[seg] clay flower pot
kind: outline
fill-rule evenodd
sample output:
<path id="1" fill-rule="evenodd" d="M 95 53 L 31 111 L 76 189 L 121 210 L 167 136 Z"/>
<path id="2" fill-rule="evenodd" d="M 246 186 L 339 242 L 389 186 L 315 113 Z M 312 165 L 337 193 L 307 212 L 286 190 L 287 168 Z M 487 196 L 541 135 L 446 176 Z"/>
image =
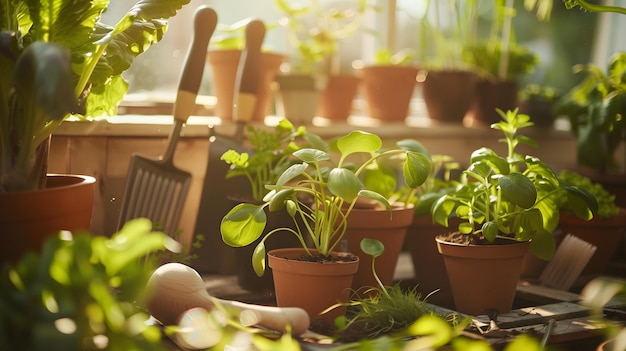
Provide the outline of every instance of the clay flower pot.
<path id="1" fill-rule="evenodd" d="M 392 285 L 397 262 L 407 231 L 413 220 L 414 210 L 412 206 L 408 208 L 395 207 L 391 212 L 384 210 L 376 210 L 356 209 L 351 212 L 348 218 L 348 227 L 344 238 L 345 246 L 344 251 L 353 253 L 359 257 L 361 263 L 353 281 L 352 288 L 356 291 L 378 286 L 372 271 L 372 257 L 362 252 L 360 245 L 362 239 L 367 238 L 379 240 L 383 243 L 385 249 L 383 254 L 376 258 L 375 262 L 377 274 L 384 285 Z"/>
<path id="2" fill-rule="evenodd" d="M 529 250 L 530 242 L 518 242 L 511 239 L 502 238 L 498 240 L 508 241 L 508 244 L 482 245 L 463 245 L 447 242 L 439 237 L 436 240 L 439 252 L 443 255 L 455 304 L 456 311 L 471 315 L 480 315 L 491 309 L 496 310 L 500 315 L 511 311 L 525 255 Z"/>
<path id="3" fill-rule="evenodd" d="M 352 114 L 353 106 L 353 102 L 356 96 L 361 79 L 357 76 L 345 74 L 346 75 L 330 75 L 328 78 L 327 88 L 322 92 L 318 108 L 318 116 L 337 121 L 345 121 Z"/>
<path id="4" fill-rule="evenodd" d="M 235 88 L 236 75 L 242 50 L 208 50 L 207 59 L 212 69 L 213 90 L 217 100 L 215 115 L 219 117 L 223 120 L 233 120 L 233 103 Z M 284 59 L 283 55 L 262 52 L 260 62 L 261 70 L 257 94 L 258 98 L 251 120 L 263 121 L 269 112 L 272 105 L 272 100 L 273 94 L 271 85 Z"/>
<path id="5" fill-rule="evenodd" d="M 409 113 L 410 103 L 416 83 L 416 79 L 419 69 L 415 67 L 407 66 L 368 66 L 361 69 L 362 85 L 370 117 L 377 119 L 391 121 L 404 121 Z"/>
<path id="6" fill-rule="evenodd" d="M 422 87 L 423 98 L 430 118 L 437 121 L 461 123 L 474 98 L 477 76 L 471 72 L 465 71 L 447 71 L 429 71 Z"/>
<path id="7" fill-rule="evenodd" d="M 560 213 L 559 220 L 559 228 L 565 233 L 571 234 L 597 247 L 596 251 L 581 274 L 581 276 L 602 274 L 605 270 L 616 252 L 623 237 L 626 226 L 626 208 L 620 208 L 620 213 L 615 217 L 606 219 L 602 218 L 594 218 L 589 221 L 585 221 L 566 213 Z"/>
<path id="8" fill-rule="evenodd" d="M 299 307 L 304 309 L 311 318 L 320 317 L 320 313 L 329 307 L 339 302 L 346 302 L 349 298 L 353 277 L 359 267 L 359 260 L 357 256 L 353 262 L 323 263 L 296 260 L 307 253 L 303 248 L 286 249 L 278 249 L 268 252 L 268 265 L 272 269 L 277 303 L 278 307 Z M 332 322 L 337 317 L 345 314 L 346 307 L 334 309 L 322 316 L 326 320 Z M 341 253 L 331 253 L 336 256 Z M 318 251 L 312 250 L 314 254 Z"/>
<path id="9" fill-rule="evenodd" d="M 95 184 L 96 179 L 90 176 L 47 174 L 46 189 L 18 192 L 0 193 L 0 227 L 4 235 L 11 238 L 9 243 L 0 246 L 0 262 L 15 262 L 28 251 L 39 252 L 45 239 L 61 230 L 76 231 L 81 230 L 90 231 Z"/>

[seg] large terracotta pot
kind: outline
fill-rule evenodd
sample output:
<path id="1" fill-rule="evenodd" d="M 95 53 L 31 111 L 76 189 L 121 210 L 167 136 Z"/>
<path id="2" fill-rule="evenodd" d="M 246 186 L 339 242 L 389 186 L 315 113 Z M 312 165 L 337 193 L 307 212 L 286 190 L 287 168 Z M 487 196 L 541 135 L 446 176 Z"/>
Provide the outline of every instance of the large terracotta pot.
<path id="1" fill-rule="evenodd" d="M 82 230 L 90 231 L 95 184 L 96 180 L 92 176 L 48 174 L 46 189 L 18 192 L 0 193 L 0 231 L 6 240 L 5 244 L 0 245 L 0 262 L 10 261 L 15 262 L 28 251 L 39 252 L 45 239 L 61 230 L 76 231 Z"/>
<path id="2" fill-rule="evenodd" d="M 470 122 L 465 125 L 478 126 L 488 126 L 502 120 L 501 116 L 496 112 L 496 107 L 504 111 L 512 110 L 518 107 L 518 99 L 519 85 L 518 81 L 506 81 L 481 79 L 476 83 L 475 98 L 472 104 L 466 113 L 466 117 Z"/>
<path id="3" fill-rule="evenodd" d="M 276 295 L 276 302 L 279 307 L 299 307 L 304 309 L 311 318 L 322 317 L 331 323 L 337 317 L 345 314 L 346 307 L 336 308 L 320 317 L 320 313 L 339 302 L 345 302 L 349 299 L 352 280 L 359 266 L 358 256 L 354 261 L 337 263 L 323 263 L 302 261 L 295 259 L 307 254 L 303 248 L 294 248 L 292 249 L 279 249 L 268 252 L 268 264 L 273 270 L 274 283 Z M 336 256 L 341 253 L 331 253 Z M 312 250 L 315 255 L 316 250 Z"/>
<path id="4" fill-rule="evenodd" d="M 355 75 L 332 75 L 328 77 L 328 81 L 326 89 L 322 93 L 318 108 L 318 112 L 319 116 L 332 120 L 341 121 L 345 121 L 352 114 L 353 108 L 353 102 L 356 96 L 361 79 Z"/>
<path id="5" fill-rule="evenodd" d="M 355 291 L 364 288 L 378 287 L 372 271 L 372 257 L 362 252 L 360 245 L 362 239 L 367 238 L 376 239 L 382 242 L 385 248 L 384 253 L 375 259 L 375 269 L 382 283 L 387 286 L 393 285 L 395 269 L 408 227 L 413 222 L 414 210 L 412 206 L 408 208 L 394 208 L 391 213 L 385 210 L 375 210 L 355 209 L 349 214 L 347 231 L 343 239 L 343 251 L 349 252 L 359 256 L 361 264 L 354 278 L 352 286 Z"/>
<path id="6" fill-rule="evenodd" d="M 422 87 L 423 98 L 430 118 L 437 121 L 462 123 L 464 117 L 474 98 L 477 76 L 471 72 L 465 71 L 429 71 Z"/>
<path id="7" fill-rule="evenodd" d="M 217 116 L 224 120 L 233 120 L 233 104 L 236 76 L 241 54 L 241 50 L 209 50 L 207 54 L 207 59 L 212 69 L 213 92 L 217 99 L 217 103 L 215 107 Z M 260 60 L 261 70 L 257 95 L 257 103 L 252 116 L 252 120 L 263 121 L 268 114 L 272 105 L 272 99 L 273 95 L 271 86 L 275 76 L 284 60 L 284 56 L 279 54 L 263 52 Z"/>
<path id="8" fill-rule="evenodd" d="M 619 247 L 626 228 L 626 208 L 620 208 L 620 213 L 615 217 L 607 219 L 596 217 L 589 221 L 582 220 L 573 215 L 565 213 L 560 213 L 559 226 L 564 235 L 571 234 L 597 247 L 595 252 L 580 276 L 602 274 L 607 267 L 609 262 L 613 257 L 616 251 Z"/>
<path id="9" fill-rule="evenodd" d="M 367 66 L 360 70 L 364 95 L 367 104 L 369 116 L 376 119 L 392 121 L 404 121 L 409 114 L 410 104 L 416 84 L 416 79 L 419 69 L 415 67 L 407 66 Z"/>
<path id="10" fill-rule="evenodd" d="M 492 309 L 501 314 L 510 312 L 512 308 L 525 254 L 529 251 L 530 242 L 516 242 L 511 239 L 509 244 L 495 245 L 462 245 L 447 242 L 438 237 L 436 240 L 439 251 L 443 256 L 455 304 L 455 308 L 459 312 L 471 315 L 481 315 Z"/>

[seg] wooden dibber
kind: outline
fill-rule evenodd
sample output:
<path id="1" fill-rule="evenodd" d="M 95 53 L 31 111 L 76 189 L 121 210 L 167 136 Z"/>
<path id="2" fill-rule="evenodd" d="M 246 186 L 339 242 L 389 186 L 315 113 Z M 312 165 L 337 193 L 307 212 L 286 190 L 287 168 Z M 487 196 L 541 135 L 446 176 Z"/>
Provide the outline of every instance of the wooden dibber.
<path id="1" fill-rule="evenodd" d="M 220 304 L 226 308 L 238 311 L 240 315 L 240 320 L 243 325 L 248 326 L 257 325 L 269 329 L 285 333 L 289 325 L 293 335 L 301 335 L 309 329 L 310 319 L 308 315 L 303 309 L 294 307 L 278 307 L 257 305 L 215 298 L 208 294 L 201 276 L 191 267 L 178 263 L 169 263 L 157 268 L 149 280 L 147 286 L 147 296 L 146 305 L 151 315 L 165 325 L 174 325 L 178 324 L 180 317 L 188 310 L 199 307 L 211 311 L 216 304 Z"/>

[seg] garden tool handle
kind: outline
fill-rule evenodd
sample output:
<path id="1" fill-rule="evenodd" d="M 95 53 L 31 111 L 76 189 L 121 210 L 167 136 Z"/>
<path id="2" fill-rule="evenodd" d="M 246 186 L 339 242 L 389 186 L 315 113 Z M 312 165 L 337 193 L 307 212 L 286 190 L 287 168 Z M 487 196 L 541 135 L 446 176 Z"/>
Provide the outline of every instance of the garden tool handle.
<path id="1" fill-rule="evenodd" d="M 168 263 L 155 270 L 147 285 L 146 305 L 151 315 L 165 325 L 175 325 L 182 314 L 191 309 L 199 307 L 212 311 L 218 303 L 227 309 L 238 311 L 240 315 L 240 322 L 247 326 L 258 325 L 276 331 L 285 332 L 290 325 L 292 335 L 299 335 L 308 330 L 310 323 L 310 318 L 304 309 L 293 307 L 283 307 L 265 306 L 250 304 L 234 301 L 218 299 L 209 295 L 199 274 L 191 267 L 178 263 Z"/>
<path id="2" fill-rule="evenodd" d="M 235 121 L 238 122 L 238 132 L 237 139 L 242 140 L 241 136 L 243 124 L 249 122 L 252 118 L 257 102 L 257 93 L 259 85 L 260 73 L 260 60 L 261 48 L 265 35 L 265 26 L 262 21 L 256 19 L 249 22 L 245 30 L 245 47 L 242 53 L 237 73 L 236 84 L 236 101 L 234 117 Z"/>
<path id="3" fill-rule="evenodd" d="M 186 122 L 188 118 L 192 113 L 196 103 L 196 99 L 202 79 L 208 44 L 217 24 L 217 14 L 213 9 L 206 6 L 200 6 L 196 11 L 194 17 L 194 27 L 192 41 L 189 47 L 185 61 L 183 65 L 183 69 L 179 83 L 176 100 L 174 104 L 174 111 L 173 113 L 175 121 Z"/>

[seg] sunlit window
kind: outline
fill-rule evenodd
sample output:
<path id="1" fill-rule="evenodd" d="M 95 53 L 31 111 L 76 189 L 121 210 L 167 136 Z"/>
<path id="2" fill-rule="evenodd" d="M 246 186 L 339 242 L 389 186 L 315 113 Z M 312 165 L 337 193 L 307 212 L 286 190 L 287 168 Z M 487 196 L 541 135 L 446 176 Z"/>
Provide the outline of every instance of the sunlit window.
<path id="1" fill-rule="evenodd" d="M 598 15 L 580 10 L 566 10 L 561 1 L 555 1 L 550 20 L 540 21 L 534 12 L 522 8 L 523 1 L 515 1 L 517 13 L 513 25 L 516 42 L 528 47 L 539 56 L 540 63 L 533 73 L 523 78 L 523 84 L 532 83 L 552 86 L 565 91 L 578 80 L 570 71 L 574 64 L 594 61 L 606 62 L 609 53 L 625 49 L 616 45 L 626 45 L 618 34 L 626 32 L 626 20 L 616 15 L 609 15 L 606 20 L 598 21 Z M 169 21 L 168 30 L 163 40 L 137 59 L 125 76 L 130 83 L 129 94 L 146 100 L 171 102 L 174 97 L 182 65 L 188 45 L 191 40 L 193 13 L 199 5 L 208 5 L 217 11 L 219 24 L 231 24 L 250 17 L 262 19 L 269 28 L 264 43 L 264 48 L 281 53 L 290 53 L 285 31 L 279 24 L 282 15 L 273 0 L 238 0 L 218 1 L 194 0 Z M 419 65 L 431 38 L 423 30 L 424 18 L 443 27 L 455 25 L 449 7 L 450 1 L 438 1 L 441 6 L 436 13 L 431 4 L 426 13 L 428 0 L 369 0 L 371 4 L 360 33 L 341 42 L 339 53 L 341 70 L 350 71 L 354 60 L 372 61 L 375 52 L 383 45 L 391 44 L 395 49 L 410 48 L 416 51 L 415 63 Z M 117 18 L 133 4 L 135 0 L 119 0 L 111 3 L 107 17 Z M 207 63 L 205 68 L 200 95 L 211 95 L 211 73 Z M 330 7 L 352 2 L 357 0 L 319 0 L 323 6 Z M 481 7 L 481 20 L 487 21 L 490 8 L 495 1 L 483 1 L 486 5 Z M 395 3 L 394 16 L 389 16 L 389 4 Z M 294 0 L 293 3 L 305 3 L 309 0 Z M 391 19 L 394 25 L 391 29 L 388 25 Z M 419 88 L 415 96 L 419 99 Z"/>

